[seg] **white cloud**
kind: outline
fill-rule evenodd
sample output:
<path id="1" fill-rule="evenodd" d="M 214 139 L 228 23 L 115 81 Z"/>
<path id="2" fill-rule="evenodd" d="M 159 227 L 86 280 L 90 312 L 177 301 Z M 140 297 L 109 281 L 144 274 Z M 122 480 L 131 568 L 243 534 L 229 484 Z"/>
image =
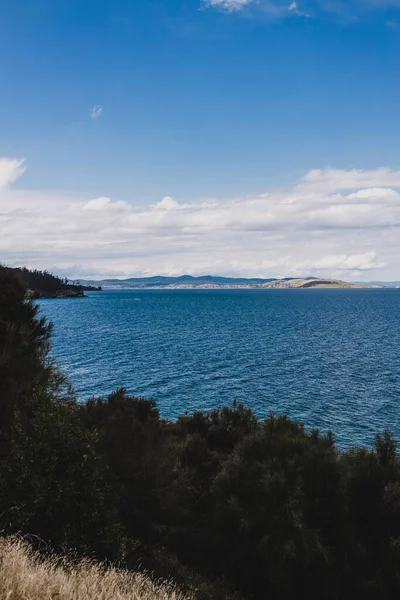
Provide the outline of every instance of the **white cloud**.
<path id="1" fill-rule="evenodd" d="M 246 6 L 252 3 L 254 0 L 203 0 L 203 6 L 211 8 L 217 8 L 228 12 L 232 12 L 242 10 Z"/>
<path id="2" fill-rule="evenodd" d="M 273 19 L 287 16 L 291 13 L 300 16 L 307 16 L 297 9 L 297 3 L 295 2 L 288 4 L 287 0 L 202 0 L 203 7 L 222 10 L 226 12 L 238 12 L 249 6 L 255 7 L 259 11 Z"/>
<path id="3" fill-rule="evenodd" d="M 390 198 L 396 199 L 400 196 L 398 194 L 395 190 L 388 188 L 367 188 L 351 194 L 346 197 L 349 199 L 375 199 L 379 200 L 383 198 L 389 199 Z"/>
<path id="4" fill-rule="evenodd" d="M 297 270 L 302 270 L 307 272 L 314 271 L 328 271 L 332 272 L 351 271 L 366 271 L 383 268 L 386 264 L 377 262 L 377 253 L 374 251 L 370 251 L 362 254 L 346 255 L 347 254 L 331 255 L 325 256 L 300 263 L 296 265 Z"/>
<path id="5" fill-rule="evenodd" d="M 102 211 L 120 209 L 126 208 L 128 207 L 127 203 L 123 202 L 124 201 L 112 202 L 111 199 L 108 197 L 103 196 L 98 198 L 90 200 L 84 204 L 83 203 L 82 210 Z M 79 205 L 74 205 L 70 208 L 79 209 Z"/>
<path id="6" fill-rule="evenodd" d="M 391 186 L 393 187 L 400 186 L 400 171 L 392 171 L 384 167 L 373 170 L 367 171 L 353 169 L 348 171 L 336 169 L 316 170 L 312 170 L 305 175 L 297 188 L 305 190 L 324 192 L 330 192 L 342 190 L 351 190 L 359 187 L 368 188 L 372 188 L 386 186 Z"/>
<path id="7" fill-rule="evenodd" d="M 273 19 L 278 18 L 285 18 L 292 16 L 310 17 L 310 15 L 315 16 L 322 12 L 334 15 L 345 21 L 352 20 L 360 17 L 366 13 L 372 11 L 379 11 L 387 13 L 387 9 L 393 9 L 400 8 L 400 0 L 303 0 L 301 10 L 297 1 L 277 0 L 200 0 L 205 8 L 216 8 L 229 12 L 239 11 L 250 5 L 255 9 L 253 14 L 266 15 Z M 392 26 L 397 22 L 391 18 L 387 23 L 388 26 Z M 303 4 L 306 11 L 303 11 Z"/>
<path id="8" fill-rule="evenodd" d="M 99 105 L 94 105 L 91 110 L 90 113 L 91 118 L 94 119 L 98 119 L 101 115 L 103 111 L 103 107 Z"/>
<path id="9" fill-rule="evenodd" d="M 166 210 L 164 211 L 172 210 L 178 208 L 179 208 L 179 204 L 174 198 L 167 196 L 165 196 L 160 202 L 155 205 L 156 210 Z"/>
<path id="10" fill-rule="evenodd" d="M 111 202 L 110 198 L 106 197 L 98 197 L 100 198 L 93 199 L 84 204 L 82 208 L 85 210 L 105 210 L 110 206 Z"/>
<path id="11" fill-rule="evenodd" d="M 300 17 L 310 18 L 310 14 L 299 9 L 297 2 L 293 1 L 288 7 L 288 11 L 293 15 Z"/>
<path id="12" fill-rule="evenodd" d="M 400 172 L 384 168 L 366 171 L 329 169 L 310 171 L 291 187 L 241 198 L 187 202 L 167 196 L 147 206 L 137 206 L 107 197 L 91 198 L 12 188 L 11 184 L 24 172 L 24 162 L 17 159 L 0 159 L 0 255 L 3 262 L 42 268 L 55 268 L 72 276 L 111 275 L 206 273 L 257 276 L 307 275 L 395 279 L 400 279 L 400 197 L 396 189 L 400 184 Z"/>
<path id="13" fill-rule="evenodd" d="M 25 159 L 0 158 L 0 190 L 8 186 L 13 183 L 24 173 L 25 169 Z"/>

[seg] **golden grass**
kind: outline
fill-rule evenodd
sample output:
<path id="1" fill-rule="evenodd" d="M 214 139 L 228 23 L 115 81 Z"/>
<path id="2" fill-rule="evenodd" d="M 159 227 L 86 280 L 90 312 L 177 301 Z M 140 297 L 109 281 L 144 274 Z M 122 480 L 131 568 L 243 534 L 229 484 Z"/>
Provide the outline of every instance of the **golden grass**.
<path id="1" fill-rule="evenodd" d="M 0 538 L 0 600 L 193 600 L 192 596 L 180 592 L 167 582 L 154 582 L 146 575 L 105 566 L 91 561 L 85 560 L 75 564 L 55 557 L 43 558 L 31 549 L 27 543 L 16 537 L 11 538 Z"/>

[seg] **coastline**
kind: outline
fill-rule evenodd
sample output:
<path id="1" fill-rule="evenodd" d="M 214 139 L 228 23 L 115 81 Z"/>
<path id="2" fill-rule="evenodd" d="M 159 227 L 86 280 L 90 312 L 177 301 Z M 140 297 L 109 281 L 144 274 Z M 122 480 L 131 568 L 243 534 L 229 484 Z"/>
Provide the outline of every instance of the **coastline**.
<path id="1" fill-rule="evenodd" d="M 150 286 L 146 285 L 141 286 L 115 285 L 103 285 L 103 291 L 112 290 L 130 290 L 134 291 L 149 290 L 232 290 L 244 290 L 248 289 L 255 290 L 303 290 L 322 289 L 326 290 L 333 289 L 341 290 L 346 289 L 389 289 L 384 286 L 372 285 L 325 285 L 301 286 L 279 285 L 231 285 L 204 284 L 196 285 L 187 285 L 183 284 L 177 285 L 154 285 Z"/>

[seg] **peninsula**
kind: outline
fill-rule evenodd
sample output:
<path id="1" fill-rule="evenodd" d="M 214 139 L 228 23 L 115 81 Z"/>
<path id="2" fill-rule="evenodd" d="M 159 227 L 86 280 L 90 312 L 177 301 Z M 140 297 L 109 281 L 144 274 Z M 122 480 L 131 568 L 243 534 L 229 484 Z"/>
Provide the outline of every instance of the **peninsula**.
<path id="1" fill-rule="evenodd" d="M 63 279 L 52 274 L 46 271 L 30 270 L 24 267 L 2 267 L 7 271 L 14 274 L 23 284 L 26 288 L 26 296 L 29 298 L 78 298 L 84 297 L 84 291 L 96 291 L 102 288 L 90 285 L 86 286 L 75 282 L 71 283 L 68 279 Z"/>

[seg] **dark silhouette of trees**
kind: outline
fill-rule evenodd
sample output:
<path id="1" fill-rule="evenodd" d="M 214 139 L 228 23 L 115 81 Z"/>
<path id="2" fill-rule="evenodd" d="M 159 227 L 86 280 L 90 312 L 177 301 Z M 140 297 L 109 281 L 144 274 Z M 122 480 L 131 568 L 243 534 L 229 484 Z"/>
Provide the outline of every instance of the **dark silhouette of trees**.
<path id="1" fill-rule="evenodd" d="M 56 370 L 49 357 L 51 326 L 45 319 L 38 316 L 38 307 L 30 301 L 25 301 L 25 287 L 9 270 L 0 268 L 0 396 L 1 450 L 3 454 L 8 449 L 4 446 L 9 444 L 11 439 L 13 418 L 18 410 L 27 415 L 35 405 L 38 394 L 54 385 L 58 379 Z"/>
<path id="2" fill-rule="evenodd" d="M 56 548 L 70 547 L 83 552 L 96 552 L 100 555 L 117 556 L 116 548 L 120 543 L 120 530 L 114 517 L 114 503 L 96 452 L 97 434 L 84 428 L 81 422 L 78 406 L 65 379 L 60 373 L 49 356 L 51 325 L 38 314 L 38 307 L 30 300 L 25 299 L 25 289 L 20 280 L 7 270 L 0 267 L 0 517 L 0 529 L 10 532 L 22 531 L 40 536 Z"/>
<path id="3" fill-rule="evenodd" d="M 13 268 L 2 266 L 2 271 L 15 277 L 23 284 L 27 296 L 33 298 L 60 297 L 82 297 L 84 291 L 96 291 L 101 290 L 101 287 L 89 286 L 83 286 L 77 281 L 71 282 L 66 278 L 60 278 L 46 271 L 30 270 L 25 267 L 19 268 Z"/>

